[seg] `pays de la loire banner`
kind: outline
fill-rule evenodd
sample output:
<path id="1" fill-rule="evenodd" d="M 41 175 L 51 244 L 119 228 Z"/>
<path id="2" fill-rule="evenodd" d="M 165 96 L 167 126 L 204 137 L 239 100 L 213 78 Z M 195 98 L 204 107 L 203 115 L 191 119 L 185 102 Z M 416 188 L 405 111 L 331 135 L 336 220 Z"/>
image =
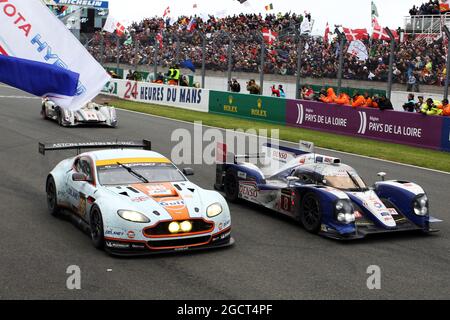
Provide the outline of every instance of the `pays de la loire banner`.
<path id="1" fill-rule="evenodd" d="M 289 100 L 287 104 L 286 118 L 287 125 L 299 127 L 369 138 L 403 144 L 435 149 L 439 149 L 443 148 L 442 141 L 443 118 L 403 112 L 389 111 L 383 111 L 366 108 L 352 108 L 352 107 L 298 100 Z"/>
<path id="2" fill-rule="evenodd" d="M 65 26 L 51 12 L 40 0 L 0 0 L 0 19 L 1 23 L 0 34 L 0 53 L 5 55 L 52 64 L 80 74 L 76 97 L 51 97 L 61 106 L 73 109 L 78 109 L 97 95 L 101 90 L 110 77 L 102 67 L 87 51 Z"/>
<path id="3" fill-rule="evenodd" d="M 126 80 L 113 79 L 106 84 L 102 91 L 102 93 L 118 97 L 122 99 L 151 104 L 170 106 L 204 112 L 208 112 L 209 104 L 209 91 L 204 89 L 188 87 L 163 85 L 143 82 L 130 81 Z"/>

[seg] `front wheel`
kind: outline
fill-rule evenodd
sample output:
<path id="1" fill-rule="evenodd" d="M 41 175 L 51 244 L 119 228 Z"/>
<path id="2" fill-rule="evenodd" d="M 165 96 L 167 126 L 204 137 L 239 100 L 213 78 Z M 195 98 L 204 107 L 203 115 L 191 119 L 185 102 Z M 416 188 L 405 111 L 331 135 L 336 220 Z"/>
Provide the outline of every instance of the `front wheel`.
<path id="1" fill-rule="evenodd" d="M 58 207 L 57 198 L 57 194 L 56 185 L 53 177 L 50 176 L 47 180 L 46 187 L 47 199 L 47 203 L 48 209 L 51 215 L 57 217 L 60 213 L 60 208 Z"/>
<path id="2" fill-rule="evenodd" d="M 235 172 L 233 171 L 227 171 L 227 172 L 224 179 L 224 189 L 227 200 L 228 200 L 232 202 L 237 202 L 239 198 L 239 185 L 237 176 Z"/>
<path id="3" fill-rule="evenodd" d="M 306 230 L 311 233 L 318 233 L 320 229 L 322 220 L 322 214 L 320 210 L 320 202 L 317 196 L 313 193 L 307 193 L 303 198 L 301 203 L 300 214 L 300 220 Z"/>
<path id="4" fill-rule="evenodd" d="M 104 247 L 104 232 L 102 216 L 100 209 L 96 206 L 94 206 L 91 211 L 90 220 L 90 227 L 91 239 L 93 244 L 95 248 L 99 249 L 103 249 Z"/>
<path id="5" fill-rule="evenodd" d="M 46 111 L 46 107 L 43 105 L 41 109 L 41 113 L 39 114 L 41 114 L 41 118 L 45 120 L 47 120 L 48 119 Z"/>

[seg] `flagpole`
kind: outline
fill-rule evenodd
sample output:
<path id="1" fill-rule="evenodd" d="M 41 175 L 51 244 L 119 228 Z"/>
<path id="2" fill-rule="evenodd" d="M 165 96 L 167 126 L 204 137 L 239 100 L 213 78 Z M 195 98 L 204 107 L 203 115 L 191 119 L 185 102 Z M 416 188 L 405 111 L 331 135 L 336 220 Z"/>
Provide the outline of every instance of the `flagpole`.
<path id="1" fill-rule="evenodd" d="M 386 27 L 385 30 L 388 35 L 389 35 L 391 43 L 390 48 L 389 68 L 388 79 L 387 98 L 391 100 L 391 95 L 393 83 L 393 66 L 394 60 L 395 42 L 395 38 L 393 34 L 390 29 Z"/>

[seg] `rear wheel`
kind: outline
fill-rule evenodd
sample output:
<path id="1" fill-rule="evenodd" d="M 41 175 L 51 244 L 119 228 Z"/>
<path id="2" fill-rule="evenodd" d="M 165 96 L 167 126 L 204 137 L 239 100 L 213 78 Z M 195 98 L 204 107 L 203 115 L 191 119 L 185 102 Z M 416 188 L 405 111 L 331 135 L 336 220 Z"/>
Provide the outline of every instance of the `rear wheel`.
<path id="1" fill-rule="evenodd" d="M 57 198 L 57 194 L 56 185 L 53 177 L 50 176 L 47 180 L 46 187 L 47 199 L 47 203 L 48 209 L 51 215 L 56 216 L 60 215 L 60 208 L 58 207 Z"/>
<path id="2" fill-rule="evenodd" d="M 94 206 L 91 211 L 90 220 L 90 227 L 91 239 L 93 244 L 95 248 L 99 249 L 103 249 L 104 247 L 104 232 L 102 216 L 100 209 L 96 206 Z"/>
<path id="3" fill-rule="evenodd" d="M 57 121 L 58 125 L 63 126 L 63 123 L 62 114 L 60 110 L 58 110 L 57 113 Z"/>
<path id="4" fill-rule="evenodd" d="M 231 171 L 227 171 L 227 172 L 224 179 L 224 189 L 227 200 L 231 201 L 232 202 L 237 202 L 239 198 L 239 185 L 237 176 L 235 172 L 230 170 Z"/>
<path id="5" fill-rule="evenodd" d="M 306 230 L 311 233 L 318 233 L 320 229 L 321 225 L 322 215 L 320 209 L 320 202 L 317 196 L 313 193 L 307 193 L 303 198 L 301 203 L 300 216 L 300 220 Z"/>

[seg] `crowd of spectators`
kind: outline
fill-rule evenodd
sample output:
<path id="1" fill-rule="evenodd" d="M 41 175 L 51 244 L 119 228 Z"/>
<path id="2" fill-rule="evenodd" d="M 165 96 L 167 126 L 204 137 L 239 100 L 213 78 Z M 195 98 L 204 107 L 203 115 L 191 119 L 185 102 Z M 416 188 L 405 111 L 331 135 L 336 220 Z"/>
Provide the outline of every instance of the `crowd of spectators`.
<path id="1" fill-rule="evenodd" d="M 128 45 L 122 44 L 129 36 L 122 38 L 119 51 L 117 47 L 117 39 L 115 35 L 97 33 L 87 46 L 89 50 L 99 61 L 113 63 L 118 62 L 135 66 L 141 65 L 153 66 L 156 55 L 159 66 L 168 67 L 173 63 L 188 59 L 192 60 L 197 69 L 202 65 L 202 34 L 206 34 L 206 51 L 205 64 L 207 70 L 226 71 L 228 67 L 228 40 L 221 31 L 227 32 L 233 39 L 232 55 L 233 61 L 233 72 L 249 72 L 258 73 L 260 69 L 260 40 L 258 36 L 260 29 L 267 28 L 279 34 L 278 40 L 272 45 L 267 45 L 264 71 L 268 74 L 295 75 L 297 70 L 297 50 L 296 39 L 290 32 L 301 24 L 303 16 L 294 14 L 261 16 L 241 14 L 220 19 L 210 16 L 206 21 L 196 16 L 197 33 L 185 30 L 191 18 L 181 17 L 174 25 L 169 25 L 161 18 L 146 19 L 138 23 L 134 23 L 128 30 L 134 42 Z M 405 40 L 398 44 L 395 56 L 394 73 L 394 82 L 405 84 L 418 91 L 419 84 L 434 85 L 443 85 L 446 71 L 446 55 L 442 37 L 431 44 L 422 39 L 409 39 L 405 36 Z M 387 81 L 388 77 L 390 44 L 381 40 L 365 40 L 369 56 L 367 60 L 360 60 L 354 55 L 347 53 L 344 60 L 343 78 L 351 80 Z M 325 44 L 322 37 L 310 37 L 304 40 L 305 47 L 302 59 L 301 76 L 316 78 L 336 78 L 338 69 L 339 54 L 339 43 L 335 40 Z M 164 35 L 161 47 L 156 43 L 155 35 L 160 32 Z M 348 41 L 344 51 L 347 52 Z M 156 46 L 158 51 L 155 55 Z"/>
<path id="2" fill-rule="evenodd" d="M 306 100 L 317 101 L 325 103 L 346 106 L 350 106 L 354 108 L 372 108 L 382 110 L 393 110 L 393 106 L 390 100 L 384 96 L 377 96 L 379 95 L 370 96 L 367 92 L 361 93 L 355 93 L 352 97 L 347 94 L 343 92 L 338 95 L 335 92 L 333 88 L 323 89 L 319 92 L 314 92 L 311 86 L 304 86 L 301 88 L 300 97 L 301 99 Z"/>
<path id="3" fill-rule="evenodd" d="M 438 15 L 444 12 L 443 8 L 439 0 L 430 0 L 427 2 L 423 3 L 419 6 L 414 5 L 413 8 L 411 8 L 409 12 L 410 16 L 423 15 Z"/>
<path id="4" fill-rule="evenodd" d="M 403 105 L 403 109 L 408 112 L 413 112 L 428 115 L 446 116 L 450 116 L 450 107 L 448 99 L 445 99 L 441 101 L 435 100 L 429 98 L 425 101 L 423 96 L 418 96 L 418 100 L 416 102 L 414 93 L 410 93 L 408 96 L 408 101 Z"/>

